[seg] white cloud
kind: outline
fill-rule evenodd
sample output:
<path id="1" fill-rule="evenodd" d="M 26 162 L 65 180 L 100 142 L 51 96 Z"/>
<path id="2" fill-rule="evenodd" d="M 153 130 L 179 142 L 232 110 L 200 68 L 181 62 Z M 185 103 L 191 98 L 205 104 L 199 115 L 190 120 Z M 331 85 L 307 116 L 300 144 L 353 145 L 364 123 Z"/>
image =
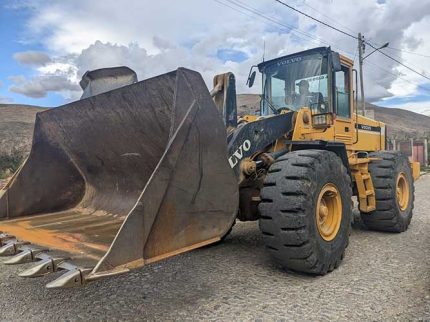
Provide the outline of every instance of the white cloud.
<path id="1" fill-rule="evenodd" d="M 71 82 L 66 76 L 62 75 L 42 75 L 44 76 L 39 76 L 28 79 L 22 76 L 14 77 L 18 81 L 13 85 L 9 87 L 10 91 L 34 98 L 40 98 L 45 97 L 50 92 L 63 92 L 65 96 L 71 92 L 81 91 L 79 87 L 76 83 Z"/>
<path id="2" fill-rule="evenodd" d="M 44 52 L 32 51 L 26 51 L 24 52 L 18 52 L 13 55 L 14 59 L 21 64 L 28 65 L 43 66 L 47 64 L 51 61 L 50 57 L 45 53 Z"/>
<path id="3" fill-rule="evenodd" d="M 209 86 L 215 74 L 228 71 L 236 73 L 238 92 L 250 91 L 244 86 L 250 66 L 261 61 L 264 40 L 266 44 L 266 59 L 330 43 L 333 49 L 342 51 L 352 58 L 356 52 L 356 41 L 295 13 L 271 0 L 234 1 L 240 5 L 251 6 L 268 16 L 281 22 L 283 27 L 263 19 L 225 0 L 221 0 L 237 10 L 232 9 L 210 0 L 167 1 L 131 0 L 119 2 L 114 0 L 98 1 L 77 0 L 69 2 L 51 0 L 32 3 L 32 15 L 28 22 L 28 33 L 42 42 L 50 53 L 51 62 L 37 69 L 38 75 L 33 81 L 31 88 L 41 81 L 37 77 L 59 75 L 69 80 L 63 83 L 68 91 L 62 91 L 70 96 L 70 82 L 77 82 L 86 70 L 121 65 L 126 65 L 136 70 L 138 77 L 142 79 L 172 70 L 182 66 L 194 69 L 202 73 Z M 353 34 L 360 30 L 367 38 L 377 43 L 389 41 L 391 47 L 426 53 L 430 51 L 430 7 L 425 1 L 415 0 L 406 2 L 402 0 L 392 0 L 386 3 L 379 3 L 373 0 L 365 0 L 355 3 L 352 11 L 350 2 L 342 1 L 334 3 L 329 1 L 308 0 L 292 3 L 297 7 L 313 15 Z M 423 84 L 425 80 L 379 54 L 375 53 L 365 60 L 365 80 L 366 98 L 372 101 L 393 95 L 400 96 L 415 95 L 418 90 L 416 84 Z M 387 53 L 398 56 L 404 63 L 416 65 L 423 71 L 430 68 L 430 58 L 406 55 L 386 48 Z M 244 52 L 245 60 L 240 63 L 218 59 L 217 52 L 222 49 Z M 298 26 L 300 31 L 291 33 L 288 26 Z M 399 72 L 404 74 L 406 81 L 398 77 Z M 253 92 L 260 90 L 259 86 L 254 86 Z M 44 90 L 54 90 L 49 85 Z M 366 53 L 371 52 L 368 46 Z"/>
<path id="4" fill-rule="evenodd" d="M 408 110 L 417 113 L 423 114 L 429 116 L 430 116 L 430 100 L 426 102 L 414 102 L 404 103 L 394 104 L 390 104 L 389 107 L 398 108 Z"/>
<path id="5" fill-rule="evenodd" d="M 9 104 L 13 103 L 13 99 L 8 97 L 2 96 L 0 94 L 0 104 Z"/>

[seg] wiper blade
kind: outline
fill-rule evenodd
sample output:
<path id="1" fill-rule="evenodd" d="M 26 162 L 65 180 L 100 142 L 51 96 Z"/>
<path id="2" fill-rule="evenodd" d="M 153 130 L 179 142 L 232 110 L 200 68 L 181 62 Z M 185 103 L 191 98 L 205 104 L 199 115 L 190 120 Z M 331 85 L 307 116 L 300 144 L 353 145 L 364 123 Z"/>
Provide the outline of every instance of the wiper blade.
<path id="1" fill-rule="evenodd" d="M 262 95 L 263 100 L 267 102 L 269 106 L 274 113 L 275 114 L 279 114 L 279 112 L 271 103 L 265 96 L 266 95 Z"/>

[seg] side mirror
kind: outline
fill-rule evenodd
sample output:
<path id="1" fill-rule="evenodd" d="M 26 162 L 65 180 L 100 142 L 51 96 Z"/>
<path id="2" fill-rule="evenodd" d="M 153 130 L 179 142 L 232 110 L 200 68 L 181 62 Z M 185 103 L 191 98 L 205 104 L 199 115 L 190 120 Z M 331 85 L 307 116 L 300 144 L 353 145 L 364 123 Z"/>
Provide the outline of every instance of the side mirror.
<path id="1" fill-rule="evenodd" d="M 336 72 L 341 71 L 341 66 L 340 57 L 338 52 L 331 52 L 331 62 L 333 71 Z"/>
<path id="2" fill-rule="evenodd" d="M 246 83 L 250 89 L 253 85 L 255 80 L 256 75 L 256 71 L 253 71 L 249 76 L 247 80 L 247 83 Z"/>

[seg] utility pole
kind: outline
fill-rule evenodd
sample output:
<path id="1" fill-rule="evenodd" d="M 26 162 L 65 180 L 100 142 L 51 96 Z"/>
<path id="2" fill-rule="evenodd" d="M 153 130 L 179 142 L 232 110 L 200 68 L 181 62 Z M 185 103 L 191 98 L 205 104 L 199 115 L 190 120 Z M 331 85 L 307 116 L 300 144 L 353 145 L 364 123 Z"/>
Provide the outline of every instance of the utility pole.
<path id="1" fill-rule="evenodd" d="M 363 58 L 363 55 L 365 51 L 365 47 L 366 43 L 364 37 L 361 33 L 358 33 L 358 41 L 359 63 L 359 71 L 360 79 L 361 95 L 362 115 L 365 116 L 366 112 L 366 107 L 365 103 L 364 90 L 363 69 L 363 61 L 373 53 L 389 46 L 388 42 L 377 48 L 371 45 L 371 47 L 375 49 L 374 50 L 365 56 Z M 357 111 L 358 113 L 358 109 L 357 107 Z"/>
<path id="2" fill-rule="evenodd" d="M 366 109 L 365 104 L 364 90 L 363 75 L 363 59 L 364 61 L 363 54 L 365 49 L 364 38 L 361 34 L 362 33 L 358 33 L 358 42 L 359 62 L 359 69 L 360 83 L 361 91 L 360 89 L 361 95 L 362 112 L 363 114 L 361 115 L 365 116 Z"/>

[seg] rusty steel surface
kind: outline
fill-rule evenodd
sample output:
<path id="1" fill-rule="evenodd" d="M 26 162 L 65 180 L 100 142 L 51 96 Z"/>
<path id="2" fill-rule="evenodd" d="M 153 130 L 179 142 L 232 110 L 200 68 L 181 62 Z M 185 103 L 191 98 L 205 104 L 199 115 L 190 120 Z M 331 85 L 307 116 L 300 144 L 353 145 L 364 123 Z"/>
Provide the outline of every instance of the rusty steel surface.
<path id="1" fill-rule="evenodd" d="M 8 221 L 0 222 L 1 229 L 6 232 L 23 240 L 29 241 L 34 244 L 67 252 L 75 255 L 84 254 L 90 258 L 98 260 L 105 254 L 124 220 L 124 216 L 116 216 L 99 211 L 90 213 L 76 208 L 71 210 L 62 212 L 34 216 L 30 216 Z"/>
<path id="2" fill-rule="evenodd" d="M 123 271 L 216 241 L 229 229 L 235 217 L 238 204 L 238 190 L 235 176 L 227 161 L 226 129 L 200 74 L 181 68 L 176 71 L 37 114 L 32 148 L 29 158 L 5 190 L 0 192 L 0 230 L 32 243 L 83 255 L 101 260 L 90 274 L 92 278 Z"/>

